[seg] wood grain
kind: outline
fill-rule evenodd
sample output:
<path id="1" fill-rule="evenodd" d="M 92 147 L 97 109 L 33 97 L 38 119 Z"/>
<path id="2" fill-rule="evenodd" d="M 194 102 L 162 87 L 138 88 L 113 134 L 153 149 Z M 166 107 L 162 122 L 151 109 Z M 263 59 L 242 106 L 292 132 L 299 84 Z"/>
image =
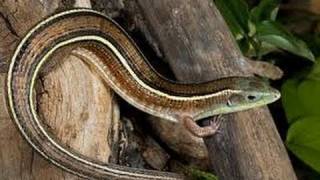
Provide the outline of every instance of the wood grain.
<path id="1" fill-rule="evenodd" d="M 169 63 L 174 73 L 179 80 L 187 82 L 200 82 L 227 76 L 240 75 L 250 75 L 250 72 L 245 65 L 244 60 L 224 21 L 212 1 L 206 0 L 177 0 L 173 1 L 167 0 L 160 1 L 156 0 L 137 0 L 141 11 L 151 33 L 158 45 L 165 58 Z M 225 116 L 227 120 L 221 127 L 222 133 L 205 139 L 206 144 L 208 148 L 212 169 L 221 179 L 290 179 L 296 179 L 288 156 L 269 112 L 266 107 Z"/>
<path id="2" fill-rule="evenodd" d="M 117 159 L 117 154 L 113 154 L 112 148 L 117 147 L 119 138 L 119 111 L 113 92 L 100 78 L 97 73 L 79 59 L 72 55 L 68 56 L 70 50 L 63 52 L 57 52 L 56 56 L 49 61 L 54 64 L 54 68 L 51 67 L 51 71 L 45 73 L 38 82 L 39 87 L 37 92 L 38 96 L 38 109 L 40 116 L 48 127 L 48 131 L 54 135 L 62 144 L 66 144 L 70 149 L 88 157 L 108 163 L 111 158 Z"/>

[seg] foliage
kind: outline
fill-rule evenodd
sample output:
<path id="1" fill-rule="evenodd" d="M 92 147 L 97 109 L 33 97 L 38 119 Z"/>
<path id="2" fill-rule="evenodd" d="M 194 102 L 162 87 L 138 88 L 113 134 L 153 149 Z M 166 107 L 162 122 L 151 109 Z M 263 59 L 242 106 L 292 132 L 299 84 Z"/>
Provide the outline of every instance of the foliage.
<path id="1" fill-rule="evenodd" d="M 218 180 L 218 178 L 212 174 L 207 172 L 202 171 L 192 167 L 189 167 L 188 170 L 188 174 L 192 175 L 191 176 L 191 179 L 194 180 Z"/>
<path id="2" fill-rule="evenodd" d="M 298 77 L 292 78 L 286 81 L 282 87 L 282 91 L 283 97 L 282 99 L 286 114 L 288 122 L 290 125 L 287 136 L 286 143 L 287 146 L 293 153 L 307 164 L 320 173 L 320 103 L 320 98 L 319 94 L 320 90 L 320 64 L 317 60 L 310 72 L 302 77 Z"/>
<path id="3" fill-rule="evenodd" d="M 319 132 L 320 126 L 320 120 L 319 116 L 307 116 L 299 118 L 295 123 L 291 125 L 287 135 L 286 145 L 292 152 L 306 163 L 317 171 L 320 172 L 320 131 Z"/>
<path id="4" fill-rule="evenodd" d="M 293 35 L 280 24 L 275 21 L 278 12 L 279 6 L 278 0 L 263 0 L 255 7 L 249 10 L 248 6 L 244 0 L 215 0 L 217 6 L 224 17 L 239 45 L 244 54 L 251 57 L 260 57 L 274 51 L 284 50 L 312 61 L 314 61 L 314 57 L 311 51 L 307 47 L 306 43 Z"/>

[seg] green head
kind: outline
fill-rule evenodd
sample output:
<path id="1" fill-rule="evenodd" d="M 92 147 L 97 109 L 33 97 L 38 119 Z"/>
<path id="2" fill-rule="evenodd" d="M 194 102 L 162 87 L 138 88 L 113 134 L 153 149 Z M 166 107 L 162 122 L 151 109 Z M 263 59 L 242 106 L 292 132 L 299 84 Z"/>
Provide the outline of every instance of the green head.
<path id="1" fill-rule="evenodd" d="M 266 82 L 261 79 L 256 78 L 252 77 L 228 77 L 224 79 L 216 80 L 217 87 L 222 87 L 217 94 L 220 98 L 215 98 L 217 102 L 212 103 L 212 105 L 207 107 L 208 108 L 203 110 L 193 118 L 197 120 L 215 115 L 231 113 L 245 110 L 269 104 L 279 99 L 281 95 L 279 91 L 273 88 Z"/>
<path id="2" fill-rule="evenodd" d="M 227 101 L 225 107 L 226 113 L 234 112 L 248 109 L 257 107 L 271 103 L 275 101 L 280 98 L 280 92 L 277 90 L 273 88 L 266 82 L 262 80 L 257 78 L 248 77 L 245 77 L 241 78 L 236 78 L 232 86 L 231 91 L 227 97 Z"/>

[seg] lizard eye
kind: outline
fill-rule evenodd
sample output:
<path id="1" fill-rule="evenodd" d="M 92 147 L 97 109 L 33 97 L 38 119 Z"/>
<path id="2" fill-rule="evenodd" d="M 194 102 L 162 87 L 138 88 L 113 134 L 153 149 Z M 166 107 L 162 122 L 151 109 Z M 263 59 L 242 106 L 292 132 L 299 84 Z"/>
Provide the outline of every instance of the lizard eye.
<path id="1" fill-rule="evenodd" d="M 247 99 L 251 101 L 256 99 L 256 96 L 252 95 L 248 95 L 247 98 Z"/>

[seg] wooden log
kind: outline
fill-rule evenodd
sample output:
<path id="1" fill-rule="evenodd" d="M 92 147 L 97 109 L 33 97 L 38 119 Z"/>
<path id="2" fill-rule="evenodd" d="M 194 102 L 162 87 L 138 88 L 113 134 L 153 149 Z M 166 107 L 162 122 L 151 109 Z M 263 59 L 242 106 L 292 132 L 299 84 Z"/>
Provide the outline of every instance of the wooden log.
<path id="1" fill-rule="evenodd" d="M 142 0 L 137 0 L 142 15 L 152 36 L 156 41 L 161 52 L 170 65 L 177 79 L 186 82 L 200 82 L 228 76 L 246 76 L 251 74 L 240 51 L 230 33 L 222 17 L 211 0 L 150 0 L 146 1 Z M 218 175 L 220 179 L 280 179 L 297 179 L 292 167 L 285 148 L 277 131 L 271 116 L 267 108 L 263 107 L 224 116 L 226 120 L 223 124 L 221 128 L 222 133 L 205 139 L 209 154 L 213 172 Z"/>

